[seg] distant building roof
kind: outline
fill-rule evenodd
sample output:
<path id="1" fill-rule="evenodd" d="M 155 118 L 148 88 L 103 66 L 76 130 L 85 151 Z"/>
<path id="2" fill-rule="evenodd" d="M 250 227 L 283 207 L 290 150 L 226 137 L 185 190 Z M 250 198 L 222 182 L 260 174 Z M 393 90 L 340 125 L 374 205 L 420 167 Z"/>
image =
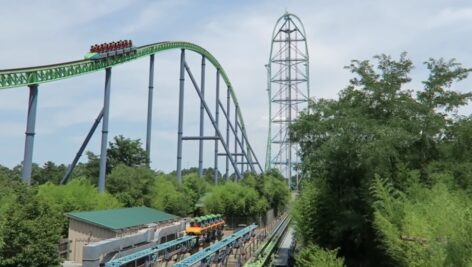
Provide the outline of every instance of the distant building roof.
<path id="1" fill-rule="evenodd" d="M 150 208 L 144 207 L 135 207 L 131 208 L 125 208 L 104 210 L 66 213 L 66 216 L 77 220 L 92 224 L 115 231 L 118 231 L 123 229 L 130 228 L 151 223 L 155 223 L 177 219 L 178 217 L 174 215 Z"/>

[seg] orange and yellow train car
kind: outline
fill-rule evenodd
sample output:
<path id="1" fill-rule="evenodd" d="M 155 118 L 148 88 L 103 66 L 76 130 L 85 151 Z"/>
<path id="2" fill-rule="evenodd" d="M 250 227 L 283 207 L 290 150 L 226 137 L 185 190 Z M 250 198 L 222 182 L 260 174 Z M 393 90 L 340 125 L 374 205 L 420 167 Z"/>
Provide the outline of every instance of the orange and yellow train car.
<path id="1" fill-rule="evenodd" d="M 222 230 L 224 226 L 225 222 L 221 214 L 211 214 L 207 215 L 193 218 L 190 222 L 189 226 L 186 229 L 186 233 L 189 235 L 195 235 L 197 236 L 202 235 L 215 230 Z"/>

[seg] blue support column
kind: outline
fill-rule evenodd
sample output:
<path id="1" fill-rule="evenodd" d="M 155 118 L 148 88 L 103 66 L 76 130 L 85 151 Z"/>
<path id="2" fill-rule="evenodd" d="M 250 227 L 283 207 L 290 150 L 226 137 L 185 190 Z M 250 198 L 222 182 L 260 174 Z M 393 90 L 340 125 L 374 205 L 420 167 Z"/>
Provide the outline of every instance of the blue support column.
<path id="1" fill-rule="evenodd" d="M 111 75 L 111 67 L 107 68 L 106 69 L 105 85 L 104 94 L 103 117 L 102 127 L 101 150 L 100 154 L 99 177 L 99 192 L 103 193 L 105 190 L 105 181 L 106 169 L 107 155 L 108 133 L 109 111 L 110 97 Z"/>
<path id="2" fill-rule="evenodd" d="M 150 57 L 149 78 L 148 97 L 148 101 L 147 122 L 146 143 L 146 152 L 148 159 L 148 167 L 150 163 L 151 138 L 152 128 L 152 110 L 153 104 L 154 74 L 154 55 L 153 53 Z"/>
<path id="3" fill-rule="evenodd" d="M 177 163 L 176 176 L 178 182 L 181 183 L 182 181 L 182 175 L 181 171 L 182 165 L 182 144 L 183 126 L 183 122 L 184 100 L 184 96 L 185 68 L 185 51 L 183 48 L 181 51 L 180 73 L 179 96 L 179 104 L 178 127 L 178 133 L 177 156 Z"/>
<path id="4" fill-rule="evenodd" d="M 227 99 L 226 112 L 227 116 L 226 129 L 226 143 L 228 144 L 228 148 L 229 148 L 230 142 L 230 102 L 230 89 L 228 86 L 227 91 Z M 229 179 L 229 157 L 232 155 L 228 154 L 226 157 L 226 166 L 225 173 L 226 179 Z"/>
<path id="5" fill-rule="evenodd" d="M 217 136 L 217 129 L 219 126 L 219 97 L 220 89 L 219 91 L 220 78 L 220 74 L 219 69 L 217 69 L 216 76 L 216 94 L 215 115 L 215 136 Z M 218 181 L 218 145 L 219 140 L 215 140 L 214 164 L 214 179 L 215 185 Z"/>
<path id="6" fill-rule="evenodd" d="M 243 154 L 247 153 L 246 152 L 245 145 L 245 139 L 243 134 L 241 130 L 241 138 L 242 144 L 241 149 Z M 241 168 L 241 173 L 244 174 L 245 170 L 244 157 L 242 157 Z"/>
<path id="7" fill-rule="evenodd" d="M 198 173 L 199 177 L 203 177 L 203 139 L 200 139 L 199 142 L 199 158 Z M 205 58 L 206 57 L 202 56 L 201 71 L 201 83 L 200 90 L 203 98 L 205 95 Z M 200 107 L 200 131 L 199 133 L 201 138 L 204 136 L 204 120 L 203 122 L 204 116 L 204 111 L 203 100 L 201 100 Z"/>
<path id="8" fill-rule="evenodd" d="M 235 122 L 234 126 L 235 130 L 234 137 L 234 160 L 237 167 L 238 167 L 238 138 L 239 140 L 238 133 L 238 106 L 235 105 Z"/>
<path id="9" fill-rule="evenodd" d="M 36 115 L 37 106 L 38 88 L 37 83 L 29 86 L 29 98 L 27 118 L 27 125 L 25 135 L 26 135 L 25 140 L 25 145 L 23 165 L 22 174 L 22 180 L 29 185 L 31 182 L 32 165 L 32 161 L 34 142 Z"/>

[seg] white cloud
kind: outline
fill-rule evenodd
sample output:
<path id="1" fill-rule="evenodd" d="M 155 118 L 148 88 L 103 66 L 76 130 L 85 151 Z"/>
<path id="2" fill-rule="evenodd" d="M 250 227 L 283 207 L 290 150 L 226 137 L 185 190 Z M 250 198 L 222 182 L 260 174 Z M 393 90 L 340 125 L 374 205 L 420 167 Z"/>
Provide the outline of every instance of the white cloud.
<path id="1" fill-rule="evenodd" d="M 472 22 L 472 8 L 468 7 L 463 8 L 451 7 L 447 7 L 440 10 L 438 14 L 432 18 L 426 26 L 433 28 L 437 28 L 441 27 L 455 25 L 453 26 L 463 25 Z"/>

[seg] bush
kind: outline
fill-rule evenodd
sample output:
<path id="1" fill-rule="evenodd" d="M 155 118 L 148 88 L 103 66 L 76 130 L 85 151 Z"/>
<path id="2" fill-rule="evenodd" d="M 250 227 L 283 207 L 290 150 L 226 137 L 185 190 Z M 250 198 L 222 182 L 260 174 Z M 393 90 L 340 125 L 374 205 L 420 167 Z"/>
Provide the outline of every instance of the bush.
<path id="1" fill-rule="evenodd" d="M 316 266 L 325 267 L 343 267 L 345 266 L 343 258 L 337 258 L 337 250 L 326 250 L 319 247 L 315 245 L 310 245 L 305 247 L 297 254 L 296 259 L 296 266 L 305 267 L 312 267 Z"/>

